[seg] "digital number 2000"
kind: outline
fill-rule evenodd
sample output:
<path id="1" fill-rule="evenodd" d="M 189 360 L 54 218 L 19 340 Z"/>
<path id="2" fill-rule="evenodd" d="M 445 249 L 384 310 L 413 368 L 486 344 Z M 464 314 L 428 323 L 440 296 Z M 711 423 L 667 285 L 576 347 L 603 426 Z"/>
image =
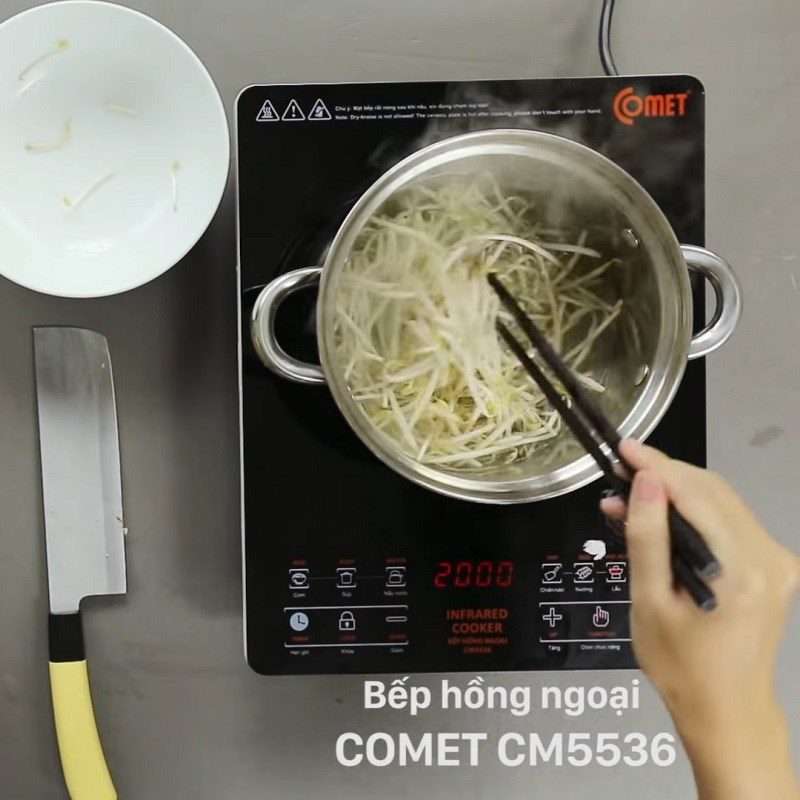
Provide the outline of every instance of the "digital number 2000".
<path id="1" fill-rule="evenodd" d="M 434 578 L 434 586 L 438 588 L 482 588 L 493 587 L 506 588 L 512 585 L 514 572 L 514 563 L 510 561 L 493 562 L 489 561 L 442 561 L 438 563 L 436 574 Z"/>

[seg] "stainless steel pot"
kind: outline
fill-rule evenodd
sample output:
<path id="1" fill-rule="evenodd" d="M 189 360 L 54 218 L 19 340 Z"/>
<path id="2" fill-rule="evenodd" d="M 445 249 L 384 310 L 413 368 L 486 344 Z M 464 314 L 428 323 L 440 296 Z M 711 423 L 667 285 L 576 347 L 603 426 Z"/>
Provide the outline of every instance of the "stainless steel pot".
<path id="1" fill-rule="evenodd" d="M 518 503 L 553 497 L 583 486 L 600 475 L 594 461 L 575 445 L 534 454 L 529 460 L 469 473 L 423 464 L 397 449 L 392 440 L 375 428 L 349 393 L 333 348 L 334 302 L 338 282 L 349 253 L 364 225 L 392 196 L 416 182 L 491 172 L 502 188 L 546 197 L 545 210 L 555 225 L 573 219 L 608 237 L 604 250 L 624 251 L 627 268 L 615 289 L 623 298 L 639 330 L 636 349 L 622 342 L 623 330 L 605 338 L 608 344 L 594 353 L 592 368 L 609 387 L 601 402 L 623 436 L 643 439 L 652 431 L 667 409 L 680 383 L 687 360 L 707 355 L 724 343 L 734 330 L 741 311 L 740 288 L 727 262 L 706 249 L 679 244 L 666 218 L 649 194 L 624 170 L 591 149 L 561 137 L 533 131 L 494 130 L 453 137 L 417 151 L 383 174 L 357 202 L 335 235 L 323 267 L 305 267 L 280 276 L 263 289 L 252 311 L 251 334 L 257 353 L 266 366 L 280 376 L 304 384 L 327 384 L 340 410 L 359 437 L 381 460 L 410 480 L 446 495 L 479 502 Z M 290 293 L 318 283 L 317 332 L 321 366 L 301 362 L 286 353 L 275 338 L 274 321 L 277 308 Z M 706 277 L 714 291 L 717 306 L 707 327 L 692 338 L 692 296 L 687 268 Z"/>

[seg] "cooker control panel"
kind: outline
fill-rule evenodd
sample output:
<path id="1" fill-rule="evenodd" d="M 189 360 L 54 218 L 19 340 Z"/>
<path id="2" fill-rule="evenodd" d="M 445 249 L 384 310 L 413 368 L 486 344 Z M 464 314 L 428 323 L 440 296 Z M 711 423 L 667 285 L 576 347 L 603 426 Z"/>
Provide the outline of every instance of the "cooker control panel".
<path id="1" fill-rule="evenodd" d="M 281 590 L 272 592 L 281 607 L 272 609 L 275 628 L 266 632 L 274 671 L 311 672 L 376 672 L 516 668 L 600 668 L 634 666 L 630 641 L 627 557 L 624 551 L 613 550 L 596 528 L 594 536 L 567 537 L 558 551 L 551 552 L 519 539 L 517 547 L 499 548 L 475 541 L 466 546 L 450 542 L 406 552 L 374 552 L 382 546 L 377 540 L 343 556 L 320 546 L 282 562 Z"/>

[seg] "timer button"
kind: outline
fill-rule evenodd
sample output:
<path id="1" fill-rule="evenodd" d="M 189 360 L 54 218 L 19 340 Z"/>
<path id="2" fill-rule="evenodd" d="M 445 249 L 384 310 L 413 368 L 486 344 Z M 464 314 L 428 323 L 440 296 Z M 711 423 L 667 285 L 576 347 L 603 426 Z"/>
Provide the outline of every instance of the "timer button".
<path id="1" fill-rule="evenodd" d="M 290 626 L 293 631 L 300 632 L 305 631 L 309 625 L 309 616 L 304 612 L 298 612 L 291 613 L 289 620 Z"/>

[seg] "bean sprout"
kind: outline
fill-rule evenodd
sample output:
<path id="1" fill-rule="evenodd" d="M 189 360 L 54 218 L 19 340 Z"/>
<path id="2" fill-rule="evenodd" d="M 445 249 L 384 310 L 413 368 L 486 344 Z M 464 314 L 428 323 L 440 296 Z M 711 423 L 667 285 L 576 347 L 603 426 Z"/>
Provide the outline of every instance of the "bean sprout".
<path id="1" fill-rule="evenodd" d="M 90 196 L 113 177 L 113 172 L 107 171 L 92 182 L 85 190 L 74 199 L 72 199 L 66 195 L 63 196 L 62 201 L 66 207 L 73 209 L 79 206 Z"/>
<path id="2" fill-rule="evenodd" d="M 59 148 L 71 139 L 72 121 L 72 117 L 69 115 L 61 133 L 55 139 L 25 143 L 25 147 L 26 151 L 32 153 L 47 152 Z"/>
<path id="3" fill-rule="evenodd" d="M 53 56 L 64 52 L 69 48 L 70 44 L 69 40 L 61 39 L 56 42 L 53 48 L 37 58 L 21 71 L 18 77 L 18 81 L 26 82 L 36 67 L 46 60 Z"/>
<path id="4" fill-rule="evenodd" d="M 111 113 L 117 114 L 123 116 L 134 117 L 138 116 L 138 112 L 133 108 L 111 101 L 107 101 L 102 104 L 103 109 Z"/>

